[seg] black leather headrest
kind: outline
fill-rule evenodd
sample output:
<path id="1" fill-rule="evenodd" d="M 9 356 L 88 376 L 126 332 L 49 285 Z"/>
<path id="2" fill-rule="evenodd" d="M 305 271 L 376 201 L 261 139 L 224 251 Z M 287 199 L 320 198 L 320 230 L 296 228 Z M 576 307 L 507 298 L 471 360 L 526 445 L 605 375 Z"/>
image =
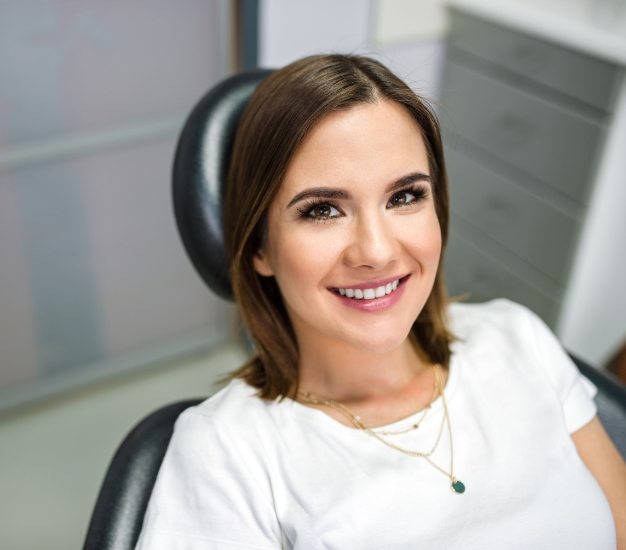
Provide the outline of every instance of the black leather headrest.
<path id="1" fill-rule="evenodd" d="M 180 135 L 173 165 L 173 197 L 175 216 L 181 237 L 191 261 L 206 284 L 218 295 L 227 299 L 232 299 L 232 289 L 230 283 L 224 245 L 222 217 L 222 206 L 231 153 L 237 126 L 242 112 L 256 87 L 272 71 L 268 70 L 255 70 L 230 77 L 211 89 L 196 105 L 189 116 Z"/>

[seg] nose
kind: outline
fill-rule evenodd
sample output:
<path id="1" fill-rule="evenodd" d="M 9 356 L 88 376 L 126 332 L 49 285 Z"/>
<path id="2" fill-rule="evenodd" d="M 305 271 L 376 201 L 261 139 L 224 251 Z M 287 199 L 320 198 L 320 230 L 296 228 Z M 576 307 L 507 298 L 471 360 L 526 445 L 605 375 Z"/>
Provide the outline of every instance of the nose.
<path id="1" fill-rule="evenodd" d="M 354 221 L 344 255 L 346 264 L 352 267 L 364 267 L 376 270 L 382 270 L 397 258 L 399 243 L 394 232 L 392 223 L 381 212 L 366 216 L 361 216 Z"/>

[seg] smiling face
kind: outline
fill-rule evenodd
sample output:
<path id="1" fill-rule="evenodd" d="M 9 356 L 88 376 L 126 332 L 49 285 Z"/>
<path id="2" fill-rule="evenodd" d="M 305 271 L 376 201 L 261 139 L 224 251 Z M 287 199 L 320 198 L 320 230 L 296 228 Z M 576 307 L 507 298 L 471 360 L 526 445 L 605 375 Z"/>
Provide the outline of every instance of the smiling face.
<path id="1" fill-rule="evenodd" d="M 266 241 L 253 260 L 258 274 L 275 277 L 296 335 L 301 351 L 346 346 L 356 350 L 383 353 L 405 344 L 412 325 L 428 298 L 436 276 L 441 250 L 441 233 L 435 209 L 427 154 L 419 127 L 403 106 L 387 100 L 364 104 L 326 116 L 310 132 L 289 165 L 281 187 L 269 210 Z"/>

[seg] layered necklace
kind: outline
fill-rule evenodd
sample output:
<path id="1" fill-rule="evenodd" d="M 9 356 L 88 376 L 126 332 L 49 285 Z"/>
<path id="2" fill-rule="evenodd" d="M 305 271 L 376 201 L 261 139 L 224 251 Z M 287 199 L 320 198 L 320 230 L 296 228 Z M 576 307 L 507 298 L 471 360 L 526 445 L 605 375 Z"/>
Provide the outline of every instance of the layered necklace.
<path id="1" fill-rule="evenodd" d="M 433 467 L 448 477 L 452 491 L 457 494 L 465 493 L 465 485 L 454 476 L 454 454 L 451 422 L 445 394 L 442 385 L 440 371 L 442 366 L 434 365 L 434 387 L 430 402 L 426 406 L 419 419 L 406 429 L 395 431 L 377 430 L 366 425 L 362 419 L 341 402 L 330 399 L 319 398 L 308 392 L 298 392 L 298 397 L 302 402 L 313 405 L 329 407 L 339 412 L 347 418 L 356 429 L 363 431 L 379 442 L 396 451 L 412 457 L 423 459 Z M 429 451 L 419 451 L 405 448 L 394 443 L 387 438 L 390 436 L 402 434 L 417 429 L 428 413 L 433 402 L 440 394 L 444 412 L 436 440 Z M 450 451 L 450 464 L 448 471 L 433 461 L 431 457 L 437 448 L 441 439 L 444 427 L 447 427 Z"/>

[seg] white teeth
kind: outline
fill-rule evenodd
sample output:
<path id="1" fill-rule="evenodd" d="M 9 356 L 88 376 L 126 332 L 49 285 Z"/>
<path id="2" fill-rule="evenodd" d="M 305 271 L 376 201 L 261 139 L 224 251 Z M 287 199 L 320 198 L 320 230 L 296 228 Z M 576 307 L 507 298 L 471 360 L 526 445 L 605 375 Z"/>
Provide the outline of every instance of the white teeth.
<path id="1" fill-rule="evenodd" d="M 374 288 L 362 289 L 338 288 L 337 290 L 341 296 L 345 296 L 349 298 L 369 300 L 382 297 L 391 293 L 397 289 L 399 284 L 399 279 L 385 285 Z"/>

